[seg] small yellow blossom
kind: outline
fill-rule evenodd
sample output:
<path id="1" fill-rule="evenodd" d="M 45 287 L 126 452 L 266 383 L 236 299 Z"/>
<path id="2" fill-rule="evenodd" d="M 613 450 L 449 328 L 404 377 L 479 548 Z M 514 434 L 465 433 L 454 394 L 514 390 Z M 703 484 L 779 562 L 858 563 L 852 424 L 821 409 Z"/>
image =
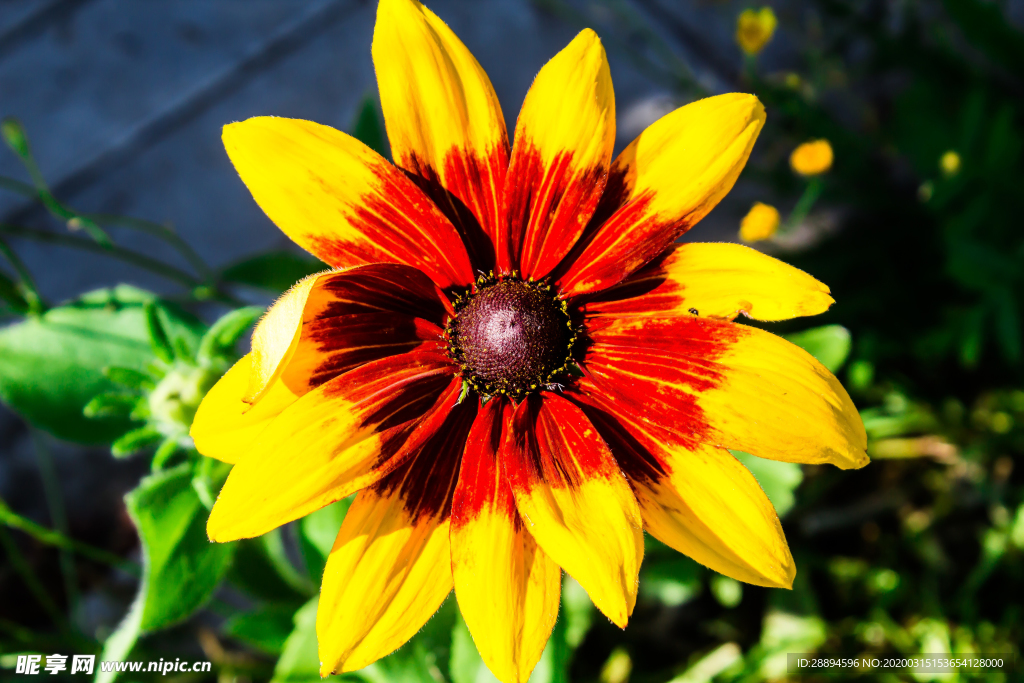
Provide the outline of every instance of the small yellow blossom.
<path id="1" fill-rule="evenodd" d="M 833 161 L 833 151 L 829 142 L 823 139 L 806 142 L 798 146 L 792 153 L 790 157 L 790 164 L 793 171 L 800 175 L 807 176 L 817 175 L 826 172 L 831 168 Z"/>
<path id="2" fill-rule="evenodd" d="M 746 242 L 754 242 L 769 239 L 775 235 L 780 223 L 780 213 L 775 207 L 759 202 L 755 202 L 746 216 L 742 219 L 740 227 L 740 238 Z"/>
<path id="3" fill-rule="evenodd" d="M 946 177 L 951 177 L 955 175 L 959 172 L 961 165 L 961 159 L 959 154 L 953 150 L 948 150 L 940 157 L 939 165 L 942 172 Z"/>
<path id="4" fill-rule="evenodd" d="M 736 40 L 741 49 L 748 55 L 755 55 L 761 52 L 771 39 L 777 26 L 777 19 L 771 7 L 765 6 L 759 10 L 747 9 L 740 14 L 737 21 Z"/>

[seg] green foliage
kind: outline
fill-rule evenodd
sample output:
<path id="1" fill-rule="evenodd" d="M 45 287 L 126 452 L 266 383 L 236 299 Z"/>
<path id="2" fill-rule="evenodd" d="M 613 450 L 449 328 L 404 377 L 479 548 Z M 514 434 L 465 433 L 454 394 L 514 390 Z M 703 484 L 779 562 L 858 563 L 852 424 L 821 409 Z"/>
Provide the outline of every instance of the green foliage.
<path id="1" fill-rule="evenodd" d="M 281 654 L 275 667 L 272 683 L 314 683 L 320 680 L 316 630 L 317 598 L 313 598 L 293 614 L 293 629 L 284 642 Z"/>
<path id="2" fill-rule="evenodd" d="M 796 464 L 759 458 L 749 454 L 737 451 L 732 451 L 735 456 L 751 471 L 775 508 L 778 515 L 782 517 L 793 507 L 795 500 L 794 492 L 803 480 L 803 473 L 800 466 Z"/>
<path id="3" fill-rule="evenodd" d="M 96 396 L 116 392 L 120 387 L 103 373 L 106 368 L 117 367 L 142 374 L 154 359 L 147 327 L 147 310 L 158 318 L 176 341 L 185 346 L 196 346 L 201 329 L 197 321 L 169 306 L 158 304 L 152 294 L 127 286 L 94 291 L 69 304 L 51 309 L 38 318 L 30 318 L 0 330 L 0 399 L 32 424 L 66 440 L 82 443 L 107 443 L 130 430 L 130 421 L 121 415 L 98 415 L 94 418 L 86 417 L 84 410 Z"/>
<path id="4" fill-rule="evenodd" d="M 310 256 L 302 256 L 289 251 L 274 251 L 247 258 L 225 268 L 221 273 L 221 278 L 226 282 L 249 286 L 275 293 L 282 293 L 304 277 L 328 269 L 327 265 Z"/>
<path id="5" fill-rule="evenodd" d="M 840 325 L 827 325 L 787 335 L 788 340 L 807 351 L 833 373 L 837 373 L 846 361 L 851 349 L 851 336 L 848 330 Z"/>
<path id="6" fill-rule="evenodd" d="M 208 601 L 231 563 L 234 545 L 210 543 L 205 531 L 207 511 L 192 486 L 194 471 L 188 463 L 175 468 L 150 475 L 126 499 L 127 508 L 138 530 L 143 549 L 144 573 L 140 594 L 144 596 L 140 625 L 143 632 L 167 627 L 184 619 Z M 227 468 L 221 467 L 222 476 Z"/>
<path id="7" fill-rule="evenodd" d="M 224 634 L 256 648 L 261 651 L 278 657 L 282 654 L 286 641 L 295 627 L 294 617 L 296 613 L 294 607 L 276 604 L 265 604 L 251 611 L 235 614 L 223 626 Z"/>
<path id="8" fill-rule="evenodd" d="M 388 157 L 388 144 L 376 101 L 372 96 L 367 96 L 362 101 L 352 133 L 353 136 L 382 156 Z"/>

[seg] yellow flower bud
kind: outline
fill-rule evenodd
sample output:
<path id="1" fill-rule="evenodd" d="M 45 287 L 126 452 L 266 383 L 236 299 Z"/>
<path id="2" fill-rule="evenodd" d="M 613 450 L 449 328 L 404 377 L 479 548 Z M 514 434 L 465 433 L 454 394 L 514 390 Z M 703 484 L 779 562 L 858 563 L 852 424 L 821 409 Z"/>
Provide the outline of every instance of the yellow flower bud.
<path id="1" fill-rule="evenodd" d="M 939 161 L 939 168 L 946 177 L 951 177 L 955 175 L 959 172 L 961 164 L 961 159 L 959 154 L 953 150 L 949 150 L 942 155 Z"/>
<path id="2" fill-rule="evenodd" d="M 747 55 L 754 55 L 760 53 L 771 39 L 777 24 L 776 16 L 770 7 L 766 6 L 759 10 L 749 9 L 743 11 L 738 17 L 736 33 L 736 42 Z"/>
<path id="3" fill-rule="evenodd" d="M 746 216 L 742 219 L 740 227 L 740 238 L 746 242 L 754 242 L 769 239 L 775 235 L 780 223 L 780 215 L 778 210 L 773 206 L 759 202 L 755 202 Z"/>
<path id="4" fill-rule="evenodd" d="M 807 176 L 817 175 L 826 172 L 831 168 L 833 161 L 833 149 L 827 140 L 821 139 L 803 143 L 794 150 L 790 157 L 790 164 L 793 171 L 800 175 Z"/>

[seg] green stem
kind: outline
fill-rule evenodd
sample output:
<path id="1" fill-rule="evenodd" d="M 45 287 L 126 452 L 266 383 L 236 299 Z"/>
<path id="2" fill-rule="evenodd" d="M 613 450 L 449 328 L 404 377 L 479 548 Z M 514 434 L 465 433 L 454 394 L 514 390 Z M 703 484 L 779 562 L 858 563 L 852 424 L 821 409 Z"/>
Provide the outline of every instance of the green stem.
<path id="1" fill-rule="evenodd" d="M 49 615 L 55 624 L 63 630 L 67 629 L 65 616 L 54 602 L 45 588 L 33 572 L 31 568 L 20 552 L 15 541 L 4 527 L 0 527 L 0 544 L 4 549 L 10 563 L 37 601 Z M 6 505 L 0 504 L 0 514 L 7 509 Z"/>
<path id="2" fill-rule="evenodd" d="M 13 151 L 18 155 L 29 174 L 34 186 L 36 196 L 53 216 L 68 223 L 68 226 L 84 229 L 96 242 L 108 246 L 112 244 L 110 236 L 91 220 L 81 217 L 61 203 L 51 192 L 31 152 L 30 146 L 20 123 L 16 120 L 9 118 L 3 121 L 5 139 Z M 18 191 L 23 185 L 15 181 L 5 183 L 6 187 Z M 77 223 L 72 223 L 72 219 L 77 219 Z"/>
<path id="3" fill-rule="evenodd" d="M 44 492 L 52 521 L 57 531 L 66 537 L 68 536 L 68 521 L 59 482 L 53 462 L 43 436 L 39 431 L 32 428 L 31 432 L 35 448 L 35 452 L 44 487 Z M 78 604 L 78 588 L 77 575 L 74 559 L 69 549 L 62 547 L 59 554 L 60 565 L 70 609 L 73 614 Z"/>
<path id="4" fill-rule="evenodd" d="M 107 214 L 80 214 L 100 224 L 125 227 L 158 237 L 174 247 L 191 265 L 205 282 L 211 282 L 215 276 L 214 272 L 191 246 L 172 229 L 164 225 L 150 221 L 127 216 L 122 216 Z"/>
<path id="5" fill-rule="evenodd" d="M 134 576 L 138 576 L 140 572 L 138 565 L 112 553 L 75 540 L 55 531 L 44 527 L 14 512 L 0 498 L 0 524 L 26 533 L 41 543 L 76 552 L 85 557 L 94 561 L 116 567 Z"/>
<path id="6" fill-rule="evenodd" d="M 91 240 L 72 235 L 20 227 L 0 223 L 0 233 L 15 237 L 32 239 L 42 242 L 77 248 L 86 251 L 107 255 L 111 257 L 147 270 L 184 285 L 193 288 L 202 283 L 189 273 L 137 252 L 115 245 L 105 246 Z"/>
<path id="7" fill-rule="evenodd" d="M 171 229 L 164 225 L 143 219 L 107 214 L 96 214 L 82 213 L 60 204 L 62 212 L 55 215 L 64 220 L 77 218 L 81 221 L 129 228 L 158 237 L 168 243 L 180 253 L 196 271 L 204 281 L 210 282 L 214 276 L 213 271 L 190 245 Z M 5 177 L 0 177 L 0 187 L 40 201 L 45 204 L 52 195 L 45 195 L 35 186 Z"/>
<path id="8" fill-rule="evenodd" d="M 823 189 L 823 183 L 821 179 L 813 176 L 786 221 L 783 231 L 787 232 L 795 228 L 804 221 L 819 197 Z"/>
<path id="9" fill-rule="evenodd" d="M 30 272 L 18 255 L 4 240 L 0 239 L 0 251 L 10 263 L 20 278 L 19 286 L 25 299 L 29 306 L 29 315 L 38 315 L 45 311 L 46 305 Z"/>

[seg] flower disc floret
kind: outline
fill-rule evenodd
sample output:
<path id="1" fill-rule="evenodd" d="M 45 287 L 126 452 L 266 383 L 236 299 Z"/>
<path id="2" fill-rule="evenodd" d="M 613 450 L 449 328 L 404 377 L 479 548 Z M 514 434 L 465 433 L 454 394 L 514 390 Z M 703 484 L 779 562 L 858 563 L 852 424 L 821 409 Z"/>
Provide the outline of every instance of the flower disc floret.
<path id="1" fill-rule="evenodd" d="M 501 281 L 485 280 L 472 292 L 456 303 L 457 314 L 448 324 L 449 353 L 462 367 L 463 377 L 472 389 L 485 396 L 502 395 L 518 400 L 530 393 L 554 383 L 558 376 L 568 371 L 576 335 L 566 304 L 549 285 L 504 277 Z"/>

